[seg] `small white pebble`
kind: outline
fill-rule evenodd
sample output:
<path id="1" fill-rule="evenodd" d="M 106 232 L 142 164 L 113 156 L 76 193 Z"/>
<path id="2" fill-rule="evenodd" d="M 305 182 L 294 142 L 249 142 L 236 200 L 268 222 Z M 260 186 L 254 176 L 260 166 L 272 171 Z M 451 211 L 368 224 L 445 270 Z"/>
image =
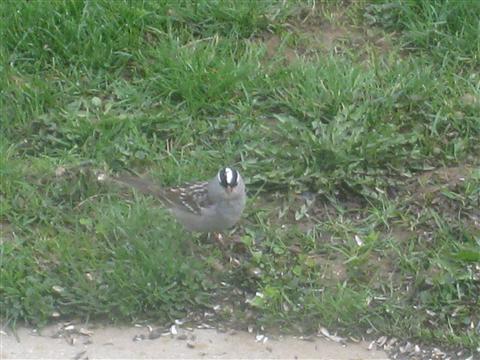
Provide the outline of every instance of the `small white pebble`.
<path id="1" fill-rule="evenodd" d="M 354 236 L 355 242 L 356 242 L 358 246 L 362 246 L 363 244 L 363 240 L 357 235 Z"/>

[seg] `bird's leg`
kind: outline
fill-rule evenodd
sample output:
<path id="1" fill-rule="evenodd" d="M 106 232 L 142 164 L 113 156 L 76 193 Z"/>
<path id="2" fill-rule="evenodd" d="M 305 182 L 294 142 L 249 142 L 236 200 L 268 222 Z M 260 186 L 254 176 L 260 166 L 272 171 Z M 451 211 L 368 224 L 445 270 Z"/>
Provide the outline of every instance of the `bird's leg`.
<path id="1" fill-rule="evenodd" d="M 212 235 L 215 241 L 219 243 L 222 247 L 226 247 L 225 246 L 224 238 L 222 234 L 218 232 L 213 232 Z"/>
<path id="2" fill-rule="evenodd" d="M 227 242 L 226 242 L 222 233 L 217 232 L 213 232 L 208 234 L 209 238 L 213 237 L 214 241 L 218 244 L 218 248 L 219 248 L 224 258 L 230 262 L 231 264 L 232 260 L 232 257 L 230 253 L 231 252 Z"/>

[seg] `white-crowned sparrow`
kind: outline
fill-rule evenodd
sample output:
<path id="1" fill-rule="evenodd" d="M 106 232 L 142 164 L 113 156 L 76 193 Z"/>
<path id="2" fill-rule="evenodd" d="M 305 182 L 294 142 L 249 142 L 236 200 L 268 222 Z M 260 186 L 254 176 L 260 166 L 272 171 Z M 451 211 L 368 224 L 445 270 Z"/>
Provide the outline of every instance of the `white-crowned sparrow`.
<path id="1" fill-rule="evenodd" d="M 133 187 L 145 194 L 157 196 L 164 206 L 168 208 L 175 218 L 189 231 L 208 232 L 218 232 L 228 229 L 238 222 L 244 209 L 246 201 L 245 184 L 238 171 L 230 167 L 225 167 L 218 172 L 217 176 L 210 180 L 205 182 L 188 183 L 183 186 L 164 188 L 154 184 L 150 181 L 139 177 L 129 176 L 124 176 L 113 178 L 116 183 Z"/>

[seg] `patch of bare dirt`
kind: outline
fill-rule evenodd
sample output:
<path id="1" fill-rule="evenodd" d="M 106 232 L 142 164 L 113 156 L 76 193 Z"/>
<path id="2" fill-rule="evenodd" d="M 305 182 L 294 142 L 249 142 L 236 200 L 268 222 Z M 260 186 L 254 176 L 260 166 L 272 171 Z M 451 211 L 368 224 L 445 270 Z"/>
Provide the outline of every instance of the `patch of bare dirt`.
<path id="1" fill-rule="evenodd" d="M 419 175 L 417 182 L 413 184 L 414 188 L 413 190 L 420 196 L 424 196 L 430 193 L 435 193 L 442 189 L 455 187 L 465 181 L 471 174 L 473 170 L 473 167 L 468 165 L 461 165 L 459 166 L 441 168 L 425 172 Z"/>
<path id="2" fill-rule="evenodd" d="M 292 63 L 298 56 L 297 50 L 293 48 L 286 45 L 282 45 L 282 39 L 279 35 L 275 34 L 266 33 L 263 37 L 263 41 L 266 48 L 266 55 L 267 59 L 272 59 L 280 52 L 281 56 L 284 58 L 286 63 Z"/>
<path id="3" fill-rule="evenodd" d="M 325 285 L 341 283 L 348 279 L 347 266 L 344 259 L 338 258 L 332 259 L 326 258 L 320 255 L 312 255 L 316 262 L 322 274 L 322 277 L 325 281 Z"/>
<path id="4" fill-rule="evenodd" d="M 1 245 L 6 242 L 13 240 L 15 235 L 14 231 L 13 226 L 5 222 L 0 222 L 0 245 Z"/>
<path id="5" fill-rule="evenodd" d="M 316 55 L 332 54 L 341 54 L 354 49 L 357 53 L 362 54 L 361 58 L 365 59 L 369 48 L 377 53 L 385 55 L 392 51 L 392 44 L 395 34 L 388 34 L 379 28 L 355 25 L 345 14 L 347 4 L 335 13 L 331 14 L 330 19 L 326 18 L 321 8 L 316 7 L 303 9 L 298 15 L 291 18 L 286 24 L 281 34 L 266 32 L 259 37 L 266 47 L 266 59 L 269 60 L 278 57 L 282 58 L 285 64 L 291 63 L 300 57 L 307 59 Z"/>
<path id="6" fill-rule="evenodd" d="M 425 172 L 415 177 L 405 186 L 404 193 L 410 199 L 411 205 L 411 211 L 419 213 L 425 208 L 428 207 L 443 215 L 443 220 L 448 221 L 448 219 L 461 219 L 465 221 L 465 225 L 473 228 L 480 229 L 480 197 L 477 192 L 476 198 L 467 198 L 465 195 L 464 183 L 472 176 L 475 167 L 470 165 L 459 165 L 454 167 L 448 167 L 440 168 Z"/>

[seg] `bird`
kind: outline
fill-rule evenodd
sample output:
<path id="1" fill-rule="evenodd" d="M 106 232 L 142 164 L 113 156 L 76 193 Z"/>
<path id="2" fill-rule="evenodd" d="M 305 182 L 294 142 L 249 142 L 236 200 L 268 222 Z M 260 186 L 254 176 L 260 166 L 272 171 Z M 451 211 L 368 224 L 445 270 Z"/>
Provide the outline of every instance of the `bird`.
<path id="1" fill-rule="evenodd" d="M 176 220 L 187 230 L 191 232 L 214 233 L 220 233 L 234 226 L 240 219 L 245 207 L 247 198 L 244 180 L 238 171 L 232 167 L 224 167 L 217 172 L 216 176 L 207 181 L 200 181 L 172 187 L 162 187 L 149 180 L 138 176 L 126 175 L 111 178 L 114 182 L 123 186 L 132 187 L 144 194 L 151 195 L 159 199 L 163 206 L 167 208 Z M 99 180 L 104 180 L 107 176 L 103 175 Z"/>

